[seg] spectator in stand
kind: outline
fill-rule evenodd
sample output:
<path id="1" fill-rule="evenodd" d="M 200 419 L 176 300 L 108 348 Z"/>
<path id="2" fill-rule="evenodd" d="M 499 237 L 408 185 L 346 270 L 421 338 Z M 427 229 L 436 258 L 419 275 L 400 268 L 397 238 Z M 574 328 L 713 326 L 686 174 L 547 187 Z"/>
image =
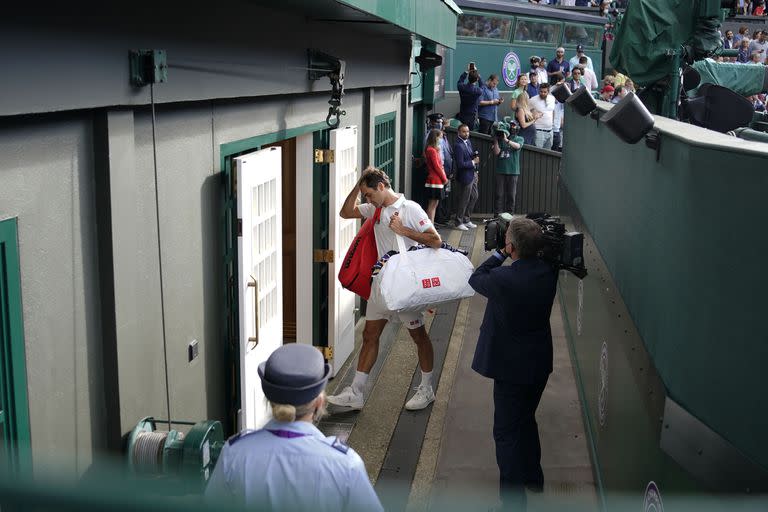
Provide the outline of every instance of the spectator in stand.
<path id="1" fill-rule="evenodd" d="M 536 135 L 534 143 L 537 147 L 548 149 L 552 149 L 553 139 L 554 109 L 556 101 L 554 97 L 549 94 L 549 84 L 541 84 L 539 91 L 539 95 L 533 98 L 529 101 L 534 114 L 537 118 L 534 124 L 536 131 Z"/>
<path id="2" fill-rule="evenodd" d="M 563 139 L 564 113 L 564 104 L 556 101 L 553 119 L 553 139 L 552 150 L 562 152 Z"/>
<path id="3" fill-rule="evenodd" d="M 734 37 L 734 42 L 738 45 L 740 44 L 743 39 L 748 39 L 748 27 L 742 25 L 739 29 L 737 34 Z M 737 47 L 739 46 L 735 46 L 733 47 Z"/>
<path id="4" fill-rule="evenodd" d="M 755 52 L 759 52 L 763 59 L 768 53 L 768 40 L 765 39 L 767 35 L 766 31 L 759 31 L 756 39 L 750 42 L 749 49 L 750 55 Z"/>
<path id="5" fill-rule="evenodd" d="M 611 99 L 611 103 L 615 104 L 620 102 L 627 94 L 627 92 L 624 87 L 625 86 L 618 86 L 615 90 L 613 98 Z"/>
<path id="6" fill-rule="evenodd" d="M 742 39 L 740 43 L 738 54 L 736 61 L 739 63 L 748 63 L 750 60 L 749 43 L 749 39 Z"/>
<path id="7" fill-rule="evenodd" d="M 764 59 L 762 55 L 759 51 L 753 51 L 751 54 L 751 59 L 749 63 L 752 64 L 762 65 L 764 60 Z"/>
<path id="8" fill-rule="evenodd" d="M 626 75 L 624 75 L 614 68 L 611 72 L 611 74 L 614 78 L 613 85 L 615 87 L 622 85 L 623 85 L 627 78 Z"/>
<path id="9" fill-rule="evenodd" d="M 565 52 L 564 48 L 560 47 L 556 51 L 556 56 L 554 60 L 550 61 L 547 67 L 547 72 L 550 79 L 549 81 L 553 81 L 552 77 L 557 73 L 561 73 L 566 79 L 570 74 L 570 66 L 569 62 L 564 59 Z"/>
<path id="10" fill-rule="evenodd" d="M 585 55 L 582 44 L 576 45 L 576 55 L 569 60 L 569 65 L 572 70 L 579 65 L 582 58 L 586 58 L 586 66 L 582 65 L 584 67 L 593 71 L 594 71 L 593 64 L 591 58 Z"/>
<path id="11" fill-rule="evenodd" d="M 429 132 L 424 153 L 427 169 L 427 177 L 425 185 L 428 202 L 426 212 L 431 222 L 434 224 L 437 207 L 440 201 L 445 199 L 444 190 L 444 186 L 449 181 L 444 171 L 442 159 L 440 155 L 441 152 L 440 141 L 443 137 L 443 132 L 438 129 L 433 129 Z"/>
<path id="12" fill-rule="evenodd" d="M 571 93 L 575 93 L 579 89 L 586 86 L 582 79 L 582 75 L 583 69 L 577 66 L 578 67 L 573 68 L 571 78 L 565 82 L 566 87 L 569 89 Z"/>
<path id="13" fill-rule="evenodd" d="M 627 93 L 631 92 L 635 93 L 636 91 L 634 84 L 634 82 L 629 78 L 628 77 L 623 86 Z"/>
<path id="14" fill-rule="evenodd" d="M 460 103 L 460 110 L 456 117 L 471 129 L 474 129 L 479 104 L 482 91 L 479 85 L 480 76 L 477 70 L 473 67 L 473 63 L 470 63 L 471 69 L 462 73 L 457 83 L 457 90 L 459 91 Z"/>
<path id="15" fill-rule="evenodd" d="M 734 35 L 732 30 L 726 30 L 725 35 L 723 39 L 723 48 L 726 49 L 734 49 L 736 43 L 734 39 Z"/>
<path id="16" fill-rule="evenodd" d="M 600 92 L 600 98 L 604 101 L 611 102 L 615 91 L 615 89 L 611 84 L 606 84 Z"/>
<path id="17" fill-rule="evenodd" d="M 527 92 L 527 88 L 529 81 L 528 75 L 524 74 L 520 74 L 517 80 L 515 89 L 510 93 L 510 107 L 512 111 L 517 110 L 517 101 L 520 95 Z"/>
<path id="18" fill-rule="evenodd" d="M 526 89 L 527 95 L 528 93 L 529 98 L 538 95 L 539 78 L 537 72 L 530 72 L 529 75 L 529 83 Z"/>
<path id="19" fill-rule="evenodd" d="M 586 86 L 590 91 L 599 89 L 598 79 L 593 71 L 585 66 L 587 60 L 585 55 L 580 58 L 579 66 L 582 68 L 582 73 L 583 75 L 582 80 Z"/>
<path id="20" fill-rule="evenodd" d="M 547 70 L 548 62 L 545 57 L 541 57 L 537 71 L 539 74 L 539 83 L 541 84 L 545 83 L 549 83 L 549 75 Z"/>
<path id="21" fill-rule="evenodd" d="M 538 56 L 535 55 L 530 57 L 530 71 L 532 72 L 536 71 L 539 66 L 539 64 L 541 60 Z"/>
<path id="22" fill-rule="evenodd" d="M 534 124 L 537 118 L 535 114 L 533 113 L 529 104 L 529 99 L 527 93 L 523 93 L 518 99 L 518 103 L 515 115 L 517 123 L 520 128 L 518 135 L 524 139 L 524 143 L 528 145 L 533 145 L 536 137 L 536 130 Z M 548 86 L 548 84 L 542 84 L 540 87 Z"/>
<path id="23" fill-rule="evenodd" d="M 503 101 L 497 88 L 499 80 L 496 74 L 491 74 L 486 83 L 481 86 L 482 94 L 480 98 L 478 110 L 479 124 L 479 132 L 490 135 L 492 124 L 498 121 L 498 107 Z"/>
<path id="24" fill-rule="evenodd" d="M 764 0 L 758 0 L 758 1 L 752 12 L 753 16 L 764 16 L 766 15 L 765 10 L 765 4 Z"/>
<path id="25" fill-rule="evenodd" d="M 520 157 L 521 149 L 524 143 L 524 139 L 517 135 L 517 124 L 500 123 L 496 129 L 493 145 L 493 152 L 496 157 L 495 196 L 494 214 L 497 215 L 506 212 L 513 213 L 515 206 L 516 190 L 517 182 L 520 172 Z"/>
<path id="26" fill-rule="evenodd" d="M 747 98 L 753 105 L 755 111 L 758 112 L 764 112 L 765 110 L 765 105 L 760 99 L 757 95 L 752 95 L 747 97 Z"/>
<path id="27" fill-rule="evenodd" d="M 454 143 L 454 155 L 456 167 L 456 182 L 458 186 L 459 202 L 456 221 L 456 228 L 463 231 L 478 227 L 471 221 L 470 216 L 478 197 L 478 175 L 477 168 L 479 164 L 479 155 L 474 149 L 469 138 L 469 127 L 463 123 L 458 130 L 458 135 Z"/>

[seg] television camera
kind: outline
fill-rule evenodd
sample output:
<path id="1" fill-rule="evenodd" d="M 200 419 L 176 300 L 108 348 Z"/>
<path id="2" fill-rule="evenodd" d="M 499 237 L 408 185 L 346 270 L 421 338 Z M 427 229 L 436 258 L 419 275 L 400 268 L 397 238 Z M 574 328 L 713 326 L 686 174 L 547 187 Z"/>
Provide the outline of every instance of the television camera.
<path id="1" fill-rule="evenodd" d="M 539 258 L 549 263 L 555 268 L 567 270 L 582 279 L 588 274 L 584 265 L 583 250 L 583 234 L 578 232 L 566 232 L 564 223 L 560 221 L 559 217 L 553 217 L 546 213 L 545 212 L 529 213 L 526 217 L 535 221 L 541 226 L 543 235 L 543 244 L 538 254 Z M 490 220 L 486 223 L 484 245 L 486 251 L 505 246 L 505 239 L 507 228 L 513 216 L 509 213 L 503 213 L 497 217 Z"/>

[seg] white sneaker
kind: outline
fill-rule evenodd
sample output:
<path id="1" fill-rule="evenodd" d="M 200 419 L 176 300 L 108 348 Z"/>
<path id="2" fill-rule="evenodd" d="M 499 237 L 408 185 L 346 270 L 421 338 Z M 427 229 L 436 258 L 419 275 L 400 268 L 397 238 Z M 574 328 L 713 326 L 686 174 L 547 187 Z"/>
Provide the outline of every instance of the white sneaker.
<path id="1" fill-rule="evenodd" d="M 416 392 L 412 398 L 406 403 L 405 408 L 408 410 L 420 410 L 426 408 L 429 404 L 435 400 L 435 396 L 431 386 L 423 386 L 421 385 L 416 388 Z"/>
<path id="2" fill-rule="evenodd" d="M 363 408 L 364 404 L 364 399 L 362 393 L 357 394 L 351 386 L 346 386 L 339 394 L 328 396 L 327 401 L 334 405 L 348 407 L 354 410 L 359 410 Z"/>
<path id="3" fill-rule="evenodd" d="M 468 227 L 464 224 L 458 224 L 454 227 L 457 229 L 463 231 L 468 231 Z"/>
<path id="4" fill-rule="evenodd" d="M 470 221 L 465 223 L 465 226 L 471 229 L 474 229 L 478 226 Z"/>

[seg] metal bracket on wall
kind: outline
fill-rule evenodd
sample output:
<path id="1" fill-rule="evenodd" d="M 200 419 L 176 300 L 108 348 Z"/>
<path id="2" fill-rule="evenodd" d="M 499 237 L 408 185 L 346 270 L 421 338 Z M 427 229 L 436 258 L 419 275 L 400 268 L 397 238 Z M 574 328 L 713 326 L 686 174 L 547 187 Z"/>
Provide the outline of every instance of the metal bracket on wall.
<path id="1" fill-rule="evenodd" d="M 660 158 L 661 138 L 660 131 L 653 129 L 645 135 L 645 143 L 648 148 L 655 149 L 656 153 L 656 162 L 659 162 Z"/>
<path id="2" fill-rule="evenodd" d="M 334 150 L 328 149 L 314 149 L 314 163 L 319 164 L 326 164 L 335 162 L 335 154 Z"/>
<path id="3" fill-rule="evenodd" d="M 132 85 L 141 87 L 150 84 L 167 82 L 167 58 L 165 50 L 133 50 L 129 52 L 130 78 Z"/>
<path id="4" fill-rule="evenodd" d="M 334 262 L 334 251 L 330 250 L 316 249 L 313 254 L 313 261 L 316 263 L 330 263 Z"/>
<path id="5" fill-rule="evenodd" d="M 317 348 L 320 350 L 326 360 L 329 360 L 333 358 L 333 347 L 324 347 L 318 346 Z"/>
<path id="6" fill-rule="evenodd" d="M 344 93 L 345 61 L 331 55 L 316 50 L 308 49 L 308 80 L 317 80 L 325 76 L 329 77 L 332 89 L 331 98 L 328 102 L 330 105 L 326 122 L 332 128 L 337 128 L 340 123 L 340 117 L 347 114 L 340 107 Z"/>

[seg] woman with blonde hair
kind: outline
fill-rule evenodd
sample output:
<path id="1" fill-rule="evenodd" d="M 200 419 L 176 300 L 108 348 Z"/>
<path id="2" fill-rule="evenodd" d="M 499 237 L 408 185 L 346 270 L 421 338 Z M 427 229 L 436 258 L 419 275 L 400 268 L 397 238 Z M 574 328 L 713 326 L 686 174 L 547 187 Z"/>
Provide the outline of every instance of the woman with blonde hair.
<path id="1" fill-rule="evenodd" d="M 426 143 L 424 154 L 427 170 L 427 176 L 425 185 L 428 202 L 426 212 L 431 222 L 434 224 L 436 212 L 439 202 L 445 198 L 444 187 L 448 181 L 440 155 L 441 150 L 440 145 L 440 141 L 443 136 L 443 132 L 438 129 L 433 129 L 429 132 Z"/>
<path id="2" fill-rule="evenodd" d="M 520 128 L 518 135 L 524 139 L 524 144 L 533 146 L 536 132 L 535 130 L 534 123 L 537 118 L 530 107 L 529 102 L 529 98 L 527 93 L 523 93 L 518 97 L 517 104 L 517 109 L 515 117 Z"/>
<path id="3" fill-rule="evenodd" d="M 333 437 L 327 437 L 314 425 L 324 413 L 326 400 L 324 389 L 332 370 L 316 347 L 296 343 L 280 346 L 257 369 L 263 391 L 272 408 L 273 419 L 258 430 L 245 430 L 229 439 L 223 448 L 205 491 L 207 501 L 218 509 L 237 505 L 266 510 L 310 510 L 320 512 L 350 512 L 360 510 L 383 512 L 381 503 L 372 487 L 362 460 L 356 452 Z M 258 397 L 243 397 L 252 406 L 258 406 Z"/>

